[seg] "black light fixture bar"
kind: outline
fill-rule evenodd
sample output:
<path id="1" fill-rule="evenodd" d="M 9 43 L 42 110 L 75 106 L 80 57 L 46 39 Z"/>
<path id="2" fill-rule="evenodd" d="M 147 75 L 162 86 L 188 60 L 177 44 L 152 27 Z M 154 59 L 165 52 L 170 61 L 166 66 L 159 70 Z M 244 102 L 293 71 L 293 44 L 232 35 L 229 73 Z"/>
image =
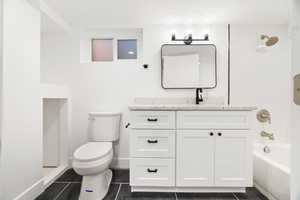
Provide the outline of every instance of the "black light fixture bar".
<path id="1" fill-rule="evenodd" d="M 176 38 L 175 34 L 172 34 L 172 36 L 171 40 L 174 41 L 182 41 L 187 45 L 193 44 L 191 43 L 194 41 L 208 41 L 209 39 L 209 35 L 207 34 L 205 34 L 204 38 L 200 39 L 193 39 L 192 34 L 187 35 L 185 38 L 181 39 L 176 39 Z"/>

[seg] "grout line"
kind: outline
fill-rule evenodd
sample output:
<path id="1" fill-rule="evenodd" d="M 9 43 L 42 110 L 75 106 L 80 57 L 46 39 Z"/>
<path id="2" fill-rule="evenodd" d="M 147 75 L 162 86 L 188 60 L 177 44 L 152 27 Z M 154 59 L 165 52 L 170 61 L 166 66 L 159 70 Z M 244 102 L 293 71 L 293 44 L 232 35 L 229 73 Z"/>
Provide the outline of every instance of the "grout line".
<path id="1" fill-rule="evenodd" d="M 112 184 L 129 184 L 129 182 L 112 182 Z"/>
<path id="2" fill-rule="evenodd" d="M 52 182 L 55 183 L 83 183 L 80 181 L 54 181 L 56 182 Z M 129 182 L 113 182 L 110 184 L 129 184 Z"/>
<path id="3" fill-rule="evenodd" d="M 70 187 L 68 186 L 72 184 L 70 183 L 68 183 L 57 195 L 54 199 L 55 200 L 59 198 L 61 194 L 65 191 L 67 187 Z"/>
<path id="4" fill-rule="evenodd" d="M 178 200 L 178 197 L 176 191 L 175 194 L 175 199 Z"/>
<path id="5" fill-rule="evenodd" d="M 122 186 L 122 182 L 119 186 L 116 196 L 114 200 L 117 200 Z"/>
<path id="6" fill-rule="evenodd" d="M 239 199 L 235 194 L 236 193 L 232 193 L 236 200 L 240 200 Z"/>
<path id="7" fill-rule="evenodd" d="M 53 183 L 82 183 L 79 181 L 56 181 Z"/>

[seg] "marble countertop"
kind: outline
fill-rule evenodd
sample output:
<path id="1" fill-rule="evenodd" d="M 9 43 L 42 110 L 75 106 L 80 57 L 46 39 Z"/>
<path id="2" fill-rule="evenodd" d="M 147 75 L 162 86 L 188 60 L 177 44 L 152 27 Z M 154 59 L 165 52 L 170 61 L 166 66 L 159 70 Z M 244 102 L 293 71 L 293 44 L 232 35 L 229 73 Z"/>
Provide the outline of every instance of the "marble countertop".
<path id="1" fill-rule="evenodd" d="M 255 110 L 258 108 L 254 106 L 233 105 L 227 106 L 229 105 L 206 105 L 186 104 L 134 104 L 129 106 L 130 111 L 131 110 L 172 110 L 177 111 L 175 110 L 188 111 L 196 111 L 200 110 L 207 111 L 250 111 Z"/>

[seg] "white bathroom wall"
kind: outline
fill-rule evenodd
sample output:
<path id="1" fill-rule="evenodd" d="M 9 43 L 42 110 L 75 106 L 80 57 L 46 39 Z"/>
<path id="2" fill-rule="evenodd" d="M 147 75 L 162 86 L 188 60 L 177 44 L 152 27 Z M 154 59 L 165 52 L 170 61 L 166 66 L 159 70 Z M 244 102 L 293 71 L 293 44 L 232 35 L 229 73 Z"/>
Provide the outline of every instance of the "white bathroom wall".
<path id="1" fill-rule="evenodd" d="M 264 127 L 266 131 L 274 133 L 276 142 L 289 142 L 290 130 L 290 110 L 291 88 L 290 74 L 291 72 L 291 59 L 290 40 L 288 36 L 288 25 L 275 25 L 271 26 L 265 25 L 233 25 L 231 33 L 231 67 L 232 72 L 231 85 L 231 103 L 236 104 L 257 105 L 259 110 L 263 108 L 270 111 L 271 115 L 271 124 L 262 125 L 255 120 L 255 130 L 256 136 Z M 267 49 L 266 52 L 257 52 L 256 49 L 259 43 L 260 34 L 264 34 L 272 36 L 278 36 L 280 39 L 276 45 Z"/>
<path id="2" fill-rule="evenodd" d="M 195 90 L 162 90 L 160 83 L 160 52 L 161 44 L 170 42 L 170 31 L 173 29 L 158 26 L 156 27 L 148 27 L 144 29 L 142 35 L 140 29 L 128 30 L 118 30 L 110 32 L 106 31 L 91 31 L 87 34 L 100 38 L 109 36 L 118 39 L 124 39 L 137 38 L 139 43 L 142 44 L 143 48 L 139 47 L 138 60 L 116 60 L 113 62 L 95 63 L 87 62 L 79 64 L 79 41 L 75 38 L 73 41 L 61 34 L 59 35 L 55 34 L 45 35 L 42 41 L 45 42 L 43 46 L 47 47 L 42 58 L 42 81 L 59 84 L 66 84 L 70 86 L 72 95 L 72 112 L 74 113 L 72 117 L 73 130 L 72 135 L 72 144 L 71 153 L 80 145 L 86 141 L 86 133 L 88 121 L 88 112 L 105 109 L 119 110 L 123 113 L 120 143 L 116 148 L 116 154 L 119 160 L 118 167 L 128 167 L 129 147 L 129 130 L 125 128 L 125 123 L 130 122 L 128 106 L 133 103 L 135 97 L 194 97 Z M 217 44 L 218 48 L 219 80 L 219 87 L 209 94 L 211 95 L 226 96 L 226 79 L 227 73 L 226 69 L 227 57 L 227 43 L 226 26 L 221 26 L 211 27 L 211 37 L 213 42 Z M 176 27 L 178 32 L 186 30 L 186 27 Z M 143 63 L 149 64 L 149 70 L 142 67 Z M 76 48 L 77 52 L 76 51 L 69 54 L 71 48 Z M 66 60 L 65 56 L 73 60 Z M 197 36 L 202 38 L 202 35 Z M 68 64 L 65 62 L 72 62 Z"/>
<path id="3" fill-rule="evenodd" d="M 227 25 L 217 25 L 215 26 L 154 26 L 144 27 L 142 35 L 137 34 L 138 39 L 142 39 L 143 47 L 142 56 L 137 61 L 127 60 L 99 63 L 79 63 L 79 39 L 75 37 L 67 37 L 61 34 L 47 34 L 43 40 L 45 44 L 45 60 L 42 56 L 42 81 L 52 83 L 68 85 L 71 89 L 72 99 L 72 144 L 70 156 L 77 147 L 86 141 L 86 133 L 88 121 L 88 112 L 103 109 L 119 110 L 123 113 L 123 117 L 120 142 L 116 149 L 116 155 L 120 161 L 116 167 L 128 167 L 129 147 L 129 130 L 124 127 L 126 123 L 130 121 L 129 116 L 128 105 L 133 103 L 134 97 L 194 97 L 195 90 L 162 90 L 160 83 L 160 48 L 163 43 L 170 43 L 171 31 L 176 30 L 177 37 L 183 37 L 187 30 L 191 29 L 196 37 L 201 37 L 203 32 L 210 31 L 211 42 L 216 44 L 218 51 L 218 87 L 210 91 L 205 91 L 206 95 L 223 97 L 226 103 L 227 97 Z M 290 69 L 288 56 L 289 46 L 286 42 L 287 35 L 286 26 L 267 25 L 263 26 L 232 26 L 233 53 L 231 57 L 232 61 L 232 104 L 249 104 L 261 107 L 271 104 L 271 111 L 274 115 L 273 121 L 274 129 L 279 129 L 280 138 L 285 141 L 284 137 L 287 132 L 285 124 L 281 120 L 287 122 L 286 115 L 279 115 L 276 105 L 280 102 L 277 98 L 262 97 L 260 102 L 250 93 L 262 95 L 276 88 L 289 88 L 289 84 L 285 82 L 289 78 L 285 77 Z M 264 55 L 257 55 L 255 49 L 260 33 L 267 33 L 279 35 L 282 40 L 277 47 Z M 266 81 L 261 77 L 252 83 L 255 90 L 242 80 L 253 80 L 246 71 L 250 70 L 255 77 L 267 73 L 273 73 L 263 66 L 276 57 L 276 60 L 270 64 L 281 74 L 280 80 L 276 77 L 268 79 L 268 83 L 265 87 L 261 87 Z M 114 38 L 126 39 L 127 34 L 119 30 L 113 34 Z M 142 64 L 149 64 L 149 69 L 143 69 Z M 251 89 L 247 94 L 243 88 Z M 248 61 L 243 63 L 239 60 Z M 285 104 L 289 102 L 284 102 L 279 105 Z"/>
<path id="4" fill-rule="evenodd" d="M 291 122 L 292 126 L 291 145 L 292 145 L 291 158 L 291 199 L 296 200 L 300 199 L 300 161 L 299 157 L 300 151 L 300 125 L 299 121 L 300 117 L 300 106 L 292 102 L 291 104 L 292 110 L 292 118 Z M 291 81 L 295 74 L 300 74 L 300 59 L 299 55 L 300 49 L 300 0 L 293 0 L 293 16 L 290 31 L 291 29 L 292 45 L 292 74 Z"/>
<path id="5" fill-rule="evenodd" d="M 42 177 L 42 145 L 41 122 L 40 79 L 40 12 L 25 0 L 3 0 L 3 72 L 0 79 L 2 83 L 2 114 L 1 121 L 2 125 L 1 130 L 2 134 L 1 137 L 2 143 L 1 148 L 1 166 L 0 170 L 2 183 L 1 188 L 3 192 L 0 200 L 25 199 L 33 199 L 41 192 L 43 184 Z"/>
<path id="6" fill-rule="evenodd" d="M 3 0 L 0 0 L 0 77 L 2 77 L 3 67 Z M 0 120 L 0 177 L 2 177 L 1 173 L 2 159 L 2 121 Z M 1 80 L 0 82 L 0 119 L 2 118 L 2 87 L 3 82 Z M 3 186 L 2 188 L 3 182 L 1 178 L 0 179 L 0 199 L 2 199 L 4 198 L 3 193 Z"/>

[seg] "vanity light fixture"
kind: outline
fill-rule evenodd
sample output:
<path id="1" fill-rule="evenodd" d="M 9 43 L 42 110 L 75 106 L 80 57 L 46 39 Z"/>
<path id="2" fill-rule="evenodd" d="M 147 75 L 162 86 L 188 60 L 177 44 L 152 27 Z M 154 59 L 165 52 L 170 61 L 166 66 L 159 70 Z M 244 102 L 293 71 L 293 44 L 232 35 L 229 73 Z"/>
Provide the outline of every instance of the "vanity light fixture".
<path id="1" fill-rule="evenodd" d="M 193 44 L 191 43 L 194 41 L 208 41 L 209 39 L 209 35 L 207 34 L 204 35 L 204 38 L 200 39 L 193 39 L 193 38 L 192 34 L 189 34 L 182 39 L 176 39 L 176 36 L 173 32 L 171 39 L 173 41 L 182 41 L 187 45 Z"/>

